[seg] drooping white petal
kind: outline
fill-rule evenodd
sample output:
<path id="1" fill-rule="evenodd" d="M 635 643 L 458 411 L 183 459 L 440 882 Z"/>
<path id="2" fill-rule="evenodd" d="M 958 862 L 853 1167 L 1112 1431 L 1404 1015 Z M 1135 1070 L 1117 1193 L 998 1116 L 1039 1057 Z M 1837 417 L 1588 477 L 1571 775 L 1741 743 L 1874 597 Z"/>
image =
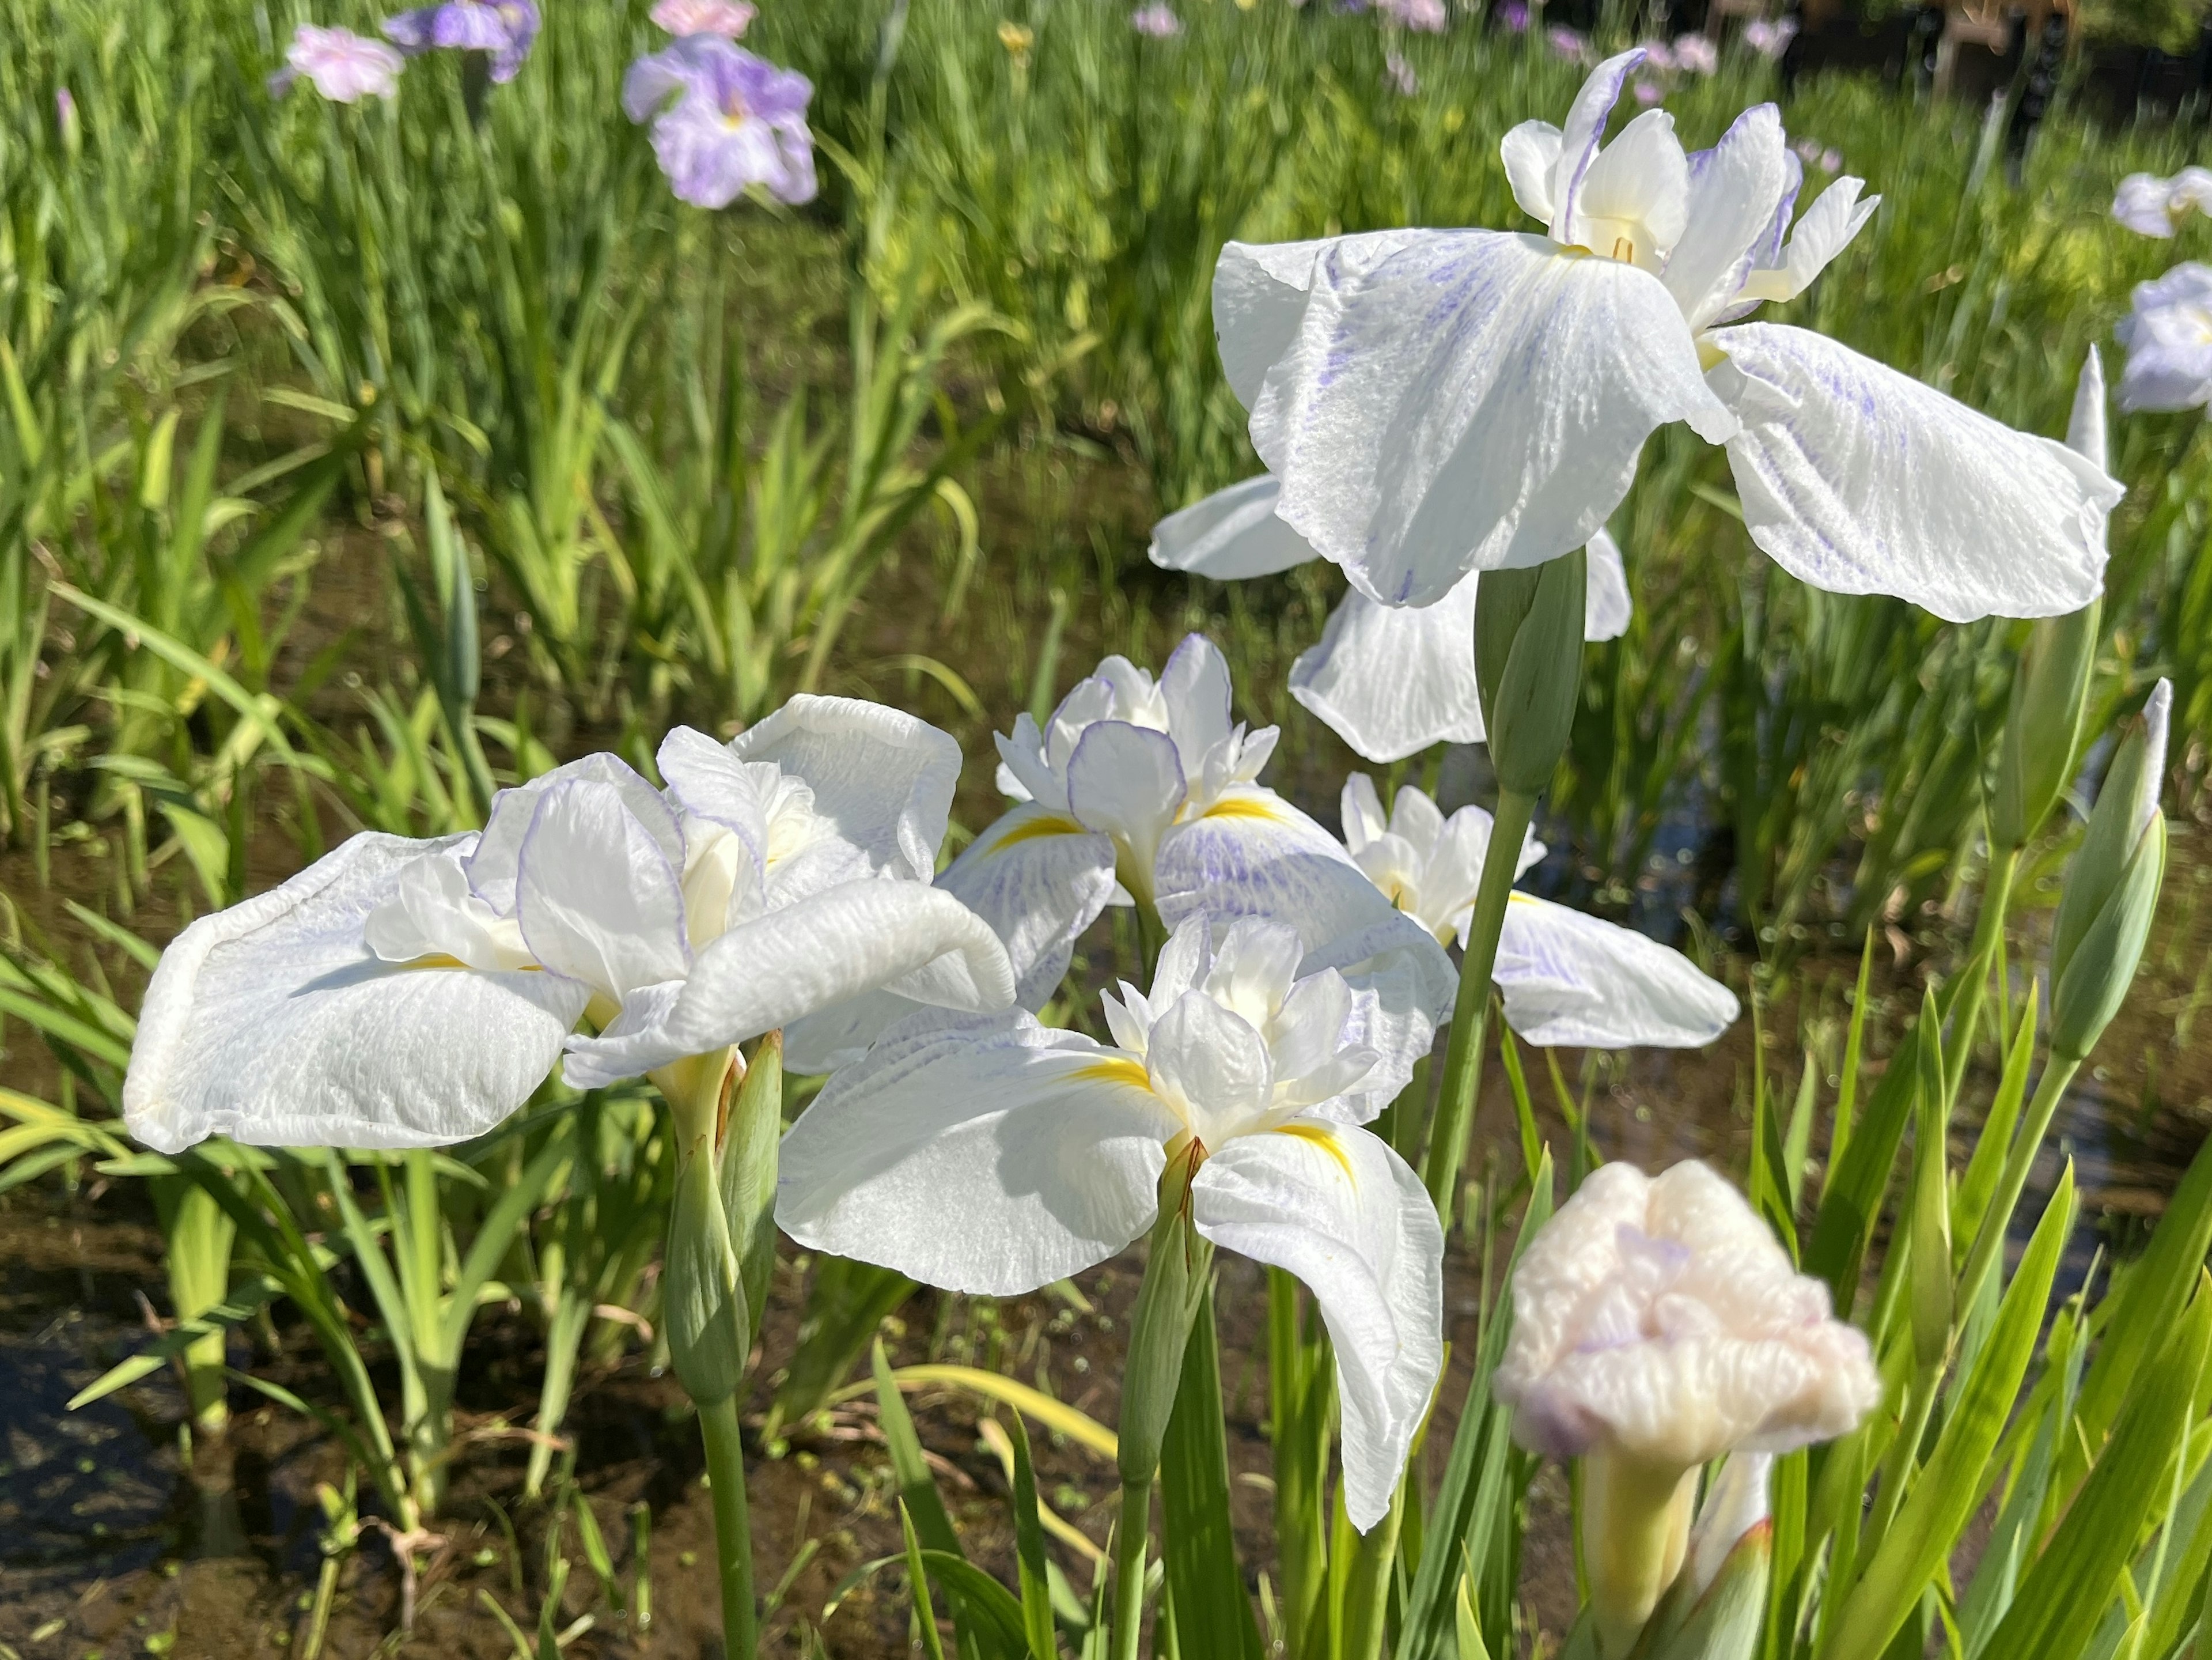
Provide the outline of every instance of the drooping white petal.
<path id="1" fill-rule="evenodd" d="M 995 820 L 939 878 L 936 885 L 966 904 L 989 925 L 1006 946 L 1020 1006 L 1035 1012 L 1053 994 L 1067 971 L 1074 942 L 1106 905 L 1115 886 L 1115 852 L 1110 837 L 1085 831 L 1072 819 L 1034 804 L 1023 804 Z M 918 1005 L 890 991 L 877 991 L 804 1018 L 785 1029 L 785 1065 L 801 1073 L 826 1072 L 854 1061 L 884 1030 L 915 1013 Z"/>
<path id="2" fill-rule="evenodd" d="M 1383 258 L 1416 233 L 1395 229 L 1328 240 L 1274 244 L 1226 243 L 1218 261 L 1212 289 L 1212 316 L 1225 375 L 1238 399 L 1249 409 L 1267 372 L 1294 340 L 1310 287 L 1313 264 L 1322 249 L 1330 247 L 1349 260 Z"/>
<path id="3" fill-rule="evenodd" d="M 632 812 L 629 801 L 617 785 L 570 778 L 542 793 L 521 848 L 516 887 L 516 909 L 524 939 L 539 962 L 618 1001 L 634 988 L 682 977 L 690 963 L 678 866 L 672 866 L 651 826 Z"/>
<path id="4" fill-rule="evenodd" d="M 1632 599 L 1621 552 L 1609 532 L 1601 527 L 1587 544 L 1584 639 L 1591 642 L 1607 642 L 1621 636 L 1632 619 Z"/>
<path id="5" fill-rule="evenodd" d="M 1272 475 L 1263 473 L 1212 495 L 1160 520 L 1155 526 L 1148 556 L 1154 565 L 1224 581 L 1252 578 L 1286 570 L 1318 556 L 1310 544 L 1274 513 L 1280 486 Z"/>
<path id="6" fill-rule="evenodd" d="M 2171 210 L 2172 196 L 2170 180 L 2145 172 L 2129 174 L 2120 181 L 2111 211 L 2117 223 L 2143 235 L 2170 240 L 2177 233 L 2174 216 Z"/>
<path id="7" fill-rule="evenodd" d="M 1613 1049 L 1632 1047 L 1698 1047 L 1713 1041 L 1739 1016 L 1739 1001 L 1726 988 L 1702 973 L 1687 958 L 1642 934 L 1528 894 L 1516 892 L 1507 904 L 1494 973 L 1510 1026 L 1535 1045 Z"/>
<path id="8" fill-rule="evenodd" d="M 1805 330 L 1755 323 L 1719 331 L 1707 337 L 1727 356 L 1711 378 L 1745 423 L 1728 448 L 1748 530 L 1759 546 L 1799 579 L 1831 592 L 1894 593 L 1954 623 L 1993 614 L 2028 617 L 2075 611 L 2099 593 L 2105 563 L 2104 520 L 2122 490 L 2092 463 L 2051 439 L 2016 432 L 1923 384 Z"/>
<path id="9" fill-rule="evenodd" d="M 988 925 L 949 893 L 919 882 L 865 879 L 846 884 L 740 924 L 698 952 L 680 989 L 636 1020 L 625 1019 L 619 1038 L 573 1038 L 563 1076 L 578 1087 L 590 1087 L 774 1031 L 878 988 L 962 1012 L 992 1012 L 1012 1004 L 1015 981 L 1003 946 Z"/>
<path id="10" fill-rule="evenodd" d="M 1757 250 L 1771 231 L 1790 179 L 1790 158 L 1778 108 L 1769 102 L 1746 110 L 1737 118 L 1712 151 L 1698 159 L 1690 186 L 1686 228 L 1667 262 L 1662 278 L 1694 329 L 1707 325 L 1733 301 L 1750 272 Z"/>
<path id="11" fill-rule="evenodd" d="M 1347 593 L 1330 616 L 1320 642 L 1295 660 L 1289 679 L 1291 694 L 1362 756 L 1379 763 L 1401 759 L 1440 742 L 1480 743 L 1486 735 L 1474 670 L 1473 628 L 1477 578 L 1468 576 L 1431 606 L 1382 606 L 1355 589 Z"/>
<path id="12" fill-rule="evenodd" d="M 464 969 L 404 968 L 378 961 L 363 940 L 366 918 L 394 895 L 401 872 L 425 855 L 465 852 L 471 837 L 426 842 L 368 833 L 353 837 L 280 887 L 191 923 L 163 952 L 143 1001 L 123 1098 L 131 1134 L 155 1150 L 172 1154 L 211 1134 L 258 1145 L 399 1147 L 448 1144 L 487 1132 L 526 1100 L 549 1072 L 590 993 L 582 984 L 541 971 L 481 973 Z"/>
<path id="13" fill-rule="evenodd" d="M 1234 1140 L 1206 1161 L 1192 1183 L 1193 1219 L 1199 1231 L 1218 1245 L 1290 1272 L 1306 1285 L 1319 1305 L 1336 1354 L 1346 1512 L 1363 1533 L 1383 1517 L 1442 1365 L 1442 1235 L 1434 1208 L 1419 1177 L 1382 1142 L 1364 1130 L 1303 1118 L 1289 1128 Z"/>
<path id="14" fill-rule="evenodd" d="M 1182 1126 L 1145 1085 L 1143 1066 L 1077 1035 L 1043 1028 L 1024 1012 L 964 1023 L 925 1015 L 891 1031 L 860 1061 L 836 1073 L 781 1142 L 776 1219 L 801 1244 L 896 1269 L 935 1286 L 975 1294 L 1016 1295 L 1094 1265 L 1121 1250 L 1152 1223 L 1166 1141 Z"/>
<path id="15" fill-rule="evenodd" d="M 1129 849 L 1129 867 L 1125 874 L 1140 881 L 1183 799 L 1186 785 L 1176 745 L 1167 733 L 1112 720 L 1091 725 L 1079 740 L 1067 766 L 1068 802 L 1074 816 L 1088 830 L 1107 833 Z"/>
<path id="16" fill-rule="evenodd" d="M 1324 253 L 1296 345 L 1270 369 L 1250 422 L 1255 446 L 1283 486 L 1278 512 L 1370 597 L 1389 605 L 1433 605 L 1472 570 L 1532 565 L 1587 543 L 1625 493 L 1644 439 L 1658 426 L 1681 418 L 1717 442 L 1734 432 L 1735 420 L 1704 383 L 1688 325 L 1662 283 L 1627 264 L 1572 254 L 1542 238 L 1472 231 L 1425 233 L 1370 271 L 1348 270 Z"/>
<path id="17" fill-rule="evenodd" d="M 961 765 L 959 745 L 950 735 L 908 714 L 868 701 L 801 694 L 730 742 L 730 751 L 742 761 L 771 761 L 809 786 L 814 812 L 831 823 L 837 836 L 866 854 L 873 869 L 927 882 L 933 877 Z"/>
<path id="18" fill-rule="evenodd" d="M 564 782 L 579 780 L 604 783 L 616 789 L 632 815 L 645 827 L 671 866 L 680 872 L 684 863 L 684 839 L 675 817 L 659 791 L 611 753 L 597 752 L 550 770 L 516 787 L 501 791 L 495 796 L 484 832 L 466 861 L 471 888 L 500 914 L 512 914 L 515 904 L 515 884 L 521 847 L 541 796 Z"/>
<path id="19" fill-rule="evenodd" d="M 1519 124 L 1506 133 L 1500 143 L 1501 157 L 1516 202 L 1524 214 L 1549 226 L 1553 216 L 1553 179 L 1559 161 L 1562 142 L 1561 130 L 1546 122 L 1532 120 Z"/>

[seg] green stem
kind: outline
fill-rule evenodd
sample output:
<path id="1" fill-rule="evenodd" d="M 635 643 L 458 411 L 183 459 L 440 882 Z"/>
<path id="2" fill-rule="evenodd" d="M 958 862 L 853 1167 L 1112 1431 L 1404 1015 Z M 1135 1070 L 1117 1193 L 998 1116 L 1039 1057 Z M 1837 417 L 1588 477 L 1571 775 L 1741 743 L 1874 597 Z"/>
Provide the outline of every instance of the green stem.
<path id="1" fill-rule="evenodd" d="M 1961 1311 L 1972 1310 L 1999 1252 L 2035 1158 L 2061 1099 L 2081 1063 L 2080 1057 L 2053 1054 L 2047 1061 L 2033 1101 L 2008 1151 L 1996 1190 L 1985 1208 L 1954 1298 L 1954 1307 Z"/>
<path id="2" fill-rule="evenodd" d="M 1940 1359 L 1936 1365 L 1923 1368 L 1911 1382 L 1898 1433 L 1885 1458 L 1872 1515 L 1860 1533 L 1860 1558 L 1871 1562 L 1902 1503 L 1907 1477 L 1917 1462 L 1944 1368 Z"/>
<path id="3" fill-rule="evenodd" d="M 1345 1637 L 1340 1652 L 1343 1660 L 1379 1660 L 1386 1633 L 1386 1619 L 1393 1573 L 1412 1475 L 1410 1470 L 1401 1479 L 1386 1517 L 1358 1541 L 1346 1593 Z"/>
<path id="4" fill-rule="evenodd" d="M 2021 856 L 2021 848 L 2016 846 L 1992 849 L 1974 936 L 1954 1011 L 1946 1055 L 1946 1100 L 1954 1100 L 1975 1045 L 1991 967 L 2003 940 L 2005 920 Z"/>
<path id="5" fill-rule="evenodd" d="M 1535 806 L 1534 794 L 1501 789 L 1464 952 L 1442 1085 L 1426 1160 L 1425 1183 L 1433 1203 L 1449 1230 L 1453 1199 L 1474 1110 L 1480 1075 L 1497 948 L 1523 842 Z"/>
<path id="6" fill-rule="evenodd" d="M 1115 1547 L 1115 1587 L 1113 1660 L 1136 1660 L 1139 1653 L 1152 1478 L 1148 1475 L 1139 1481 L 1124 1478 Z"/>
<path id="7" fill-rule="evenodd" d="M 715 1524 L 715 1556 L 721 1595 L 725 1651 L 730 1660 L 753 1660 L 757 1645 L 755 1605 L 745 1476 L 736 1394 L 699 1406 L 699 1420 L 704 1444 Z"/>

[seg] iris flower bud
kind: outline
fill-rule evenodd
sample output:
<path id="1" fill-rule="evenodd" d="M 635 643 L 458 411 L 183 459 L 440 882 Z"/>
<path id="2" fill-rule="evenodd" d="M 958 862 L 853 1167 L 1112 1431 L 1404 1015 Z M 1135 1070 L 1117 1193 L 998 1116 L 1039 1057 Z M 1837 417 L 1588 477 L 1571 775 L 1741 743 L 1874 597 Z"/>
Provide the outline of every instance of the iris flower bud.
<path id="1" fill-rule="evenodd" d="M 1622 1163 L 1599 1168 L 1534 1240 L 1514 1275 L 1512 1336 L 1492 1381 L 1495 1397 L 1515 1410 L 1514 1436 L 1532 1450 L 1583 1460 L 1583 1535 L 1599 1651 L 1609 1660 L 1626 1655 L 1685 1560 L 1698 1467 L 1729 1453 L 1783 1452 L 1849 1432 L 1879 1401 L 1881 1389 L 1863 1335 L 1832 1316 L 1826 1286 L 1800 1274 L 1741 1193 L 1701 1162 L 1684 1162 L 1653 1179 Z"/>
<path id="2" fill-rule="evenodd" d="M 1579 684 L 1585 607 L 1586 553 L 1581 549 L 1530 568 L 1482 572 L 1474 624 L 1477 679 L 1490 756 L 1502 789 L 1534 797 L 1548 784 L 1570 735 Z"/>
<path id="3" fill-rule="evenodd" d="M 2171 697 L 2170 684 L 2162 678 L 2114 756 L 2068 875 L 2053 927 L 2050 968 L 2053 1053 L 2077 1062 L 2086 1056 L 2119 1006 L 2133 978 L 2148 935 L 2165 866 L 2167 832 L 2157 803 L 2165 769 Z"/>

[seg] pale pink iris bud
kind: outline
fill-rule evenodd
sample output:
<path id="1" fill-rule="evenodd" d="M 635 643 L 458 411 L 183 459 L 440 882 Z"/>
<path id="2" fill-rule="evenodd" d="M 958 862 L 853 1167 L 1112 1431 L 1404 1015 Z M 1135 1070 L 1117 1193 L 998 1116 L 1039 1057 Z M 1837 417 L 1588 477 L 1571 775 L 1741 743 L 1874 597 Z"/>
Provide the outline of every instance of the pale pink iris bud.
<path id="1" fill-rule="evenodd" d="M 1850 1432 L 1880 1401 L 1881 1385 L 1863 1335 L 1833 1317 L 1826 1286 L 1797 1272 L 1770 1229 L 1735 1188 L 1703 1163 L 1683 1162 L 1653 1179 L 1625 1164 L 1597 1170 L 1534 1240 L 1514 1274 L 1514 1330 L 1492 1383 L 1497 1399 L 1515 1409 L 1515 1437 L 1532 1450 L 1585 1460 L 1584 1543 L 1602 1652 L 1623 1653 L 1684 1560 L 1697 1468 L 1729 1452 L 1781 1453 Z"/>

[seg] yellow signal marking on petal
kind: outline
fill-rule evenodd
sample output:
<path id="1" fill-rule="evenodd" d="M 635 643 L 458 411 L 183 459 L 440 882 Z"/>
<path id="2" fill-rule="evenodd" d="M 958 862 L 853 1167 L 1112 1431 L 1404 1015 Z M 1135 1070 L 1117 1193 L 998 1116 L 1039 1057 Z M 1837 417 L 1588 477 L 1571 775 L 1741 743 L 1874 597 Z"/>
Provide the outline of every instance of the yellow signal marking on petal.
<path id="1" fill-rule="evenodd" d="M 1076 1069 L 1069 1076 L 1074 1080 L 1112 1083 L 1151 1091 L 1149 1073 L 1141 1063 L 1127 1055 L 1104 1056 Z"/>
<path id="2" fill-rule="evenodd" d="M 1240 796 L 1225 797 L 1213 804 L 1200 816 L 1206 818 L 1250 818 L 1273 821 L 1279 818 L 1274 804 L 1264 796 Z"/>
<path id="3" fill-rule="evenodd" d="M 1072 818 L 1056 815 L 1046 814 L 1031 818 L 1009 830 L 994 844 L 991 851 L 994 853 L 1024 842 L 1060 836 L 1084 836 L 1091 833 Z"/>
<path id="4" fill-rule="evenodd" d="M 397 965 L 406 970 L 465 970 L 468 965 L 452 955 L 441 952 L 433 952 L 409 960 Z"/>
<path id="5" fill-rule="evenodd" d="M 1316 1146 L 1335 1161 L 1349 1183 L 1356 1180 L 1347 1155 L 1331 1129 L 1321 1124 L 1294 1122 L 1277 1127 L 1273 1133 L 1291 1136 Z"/>

